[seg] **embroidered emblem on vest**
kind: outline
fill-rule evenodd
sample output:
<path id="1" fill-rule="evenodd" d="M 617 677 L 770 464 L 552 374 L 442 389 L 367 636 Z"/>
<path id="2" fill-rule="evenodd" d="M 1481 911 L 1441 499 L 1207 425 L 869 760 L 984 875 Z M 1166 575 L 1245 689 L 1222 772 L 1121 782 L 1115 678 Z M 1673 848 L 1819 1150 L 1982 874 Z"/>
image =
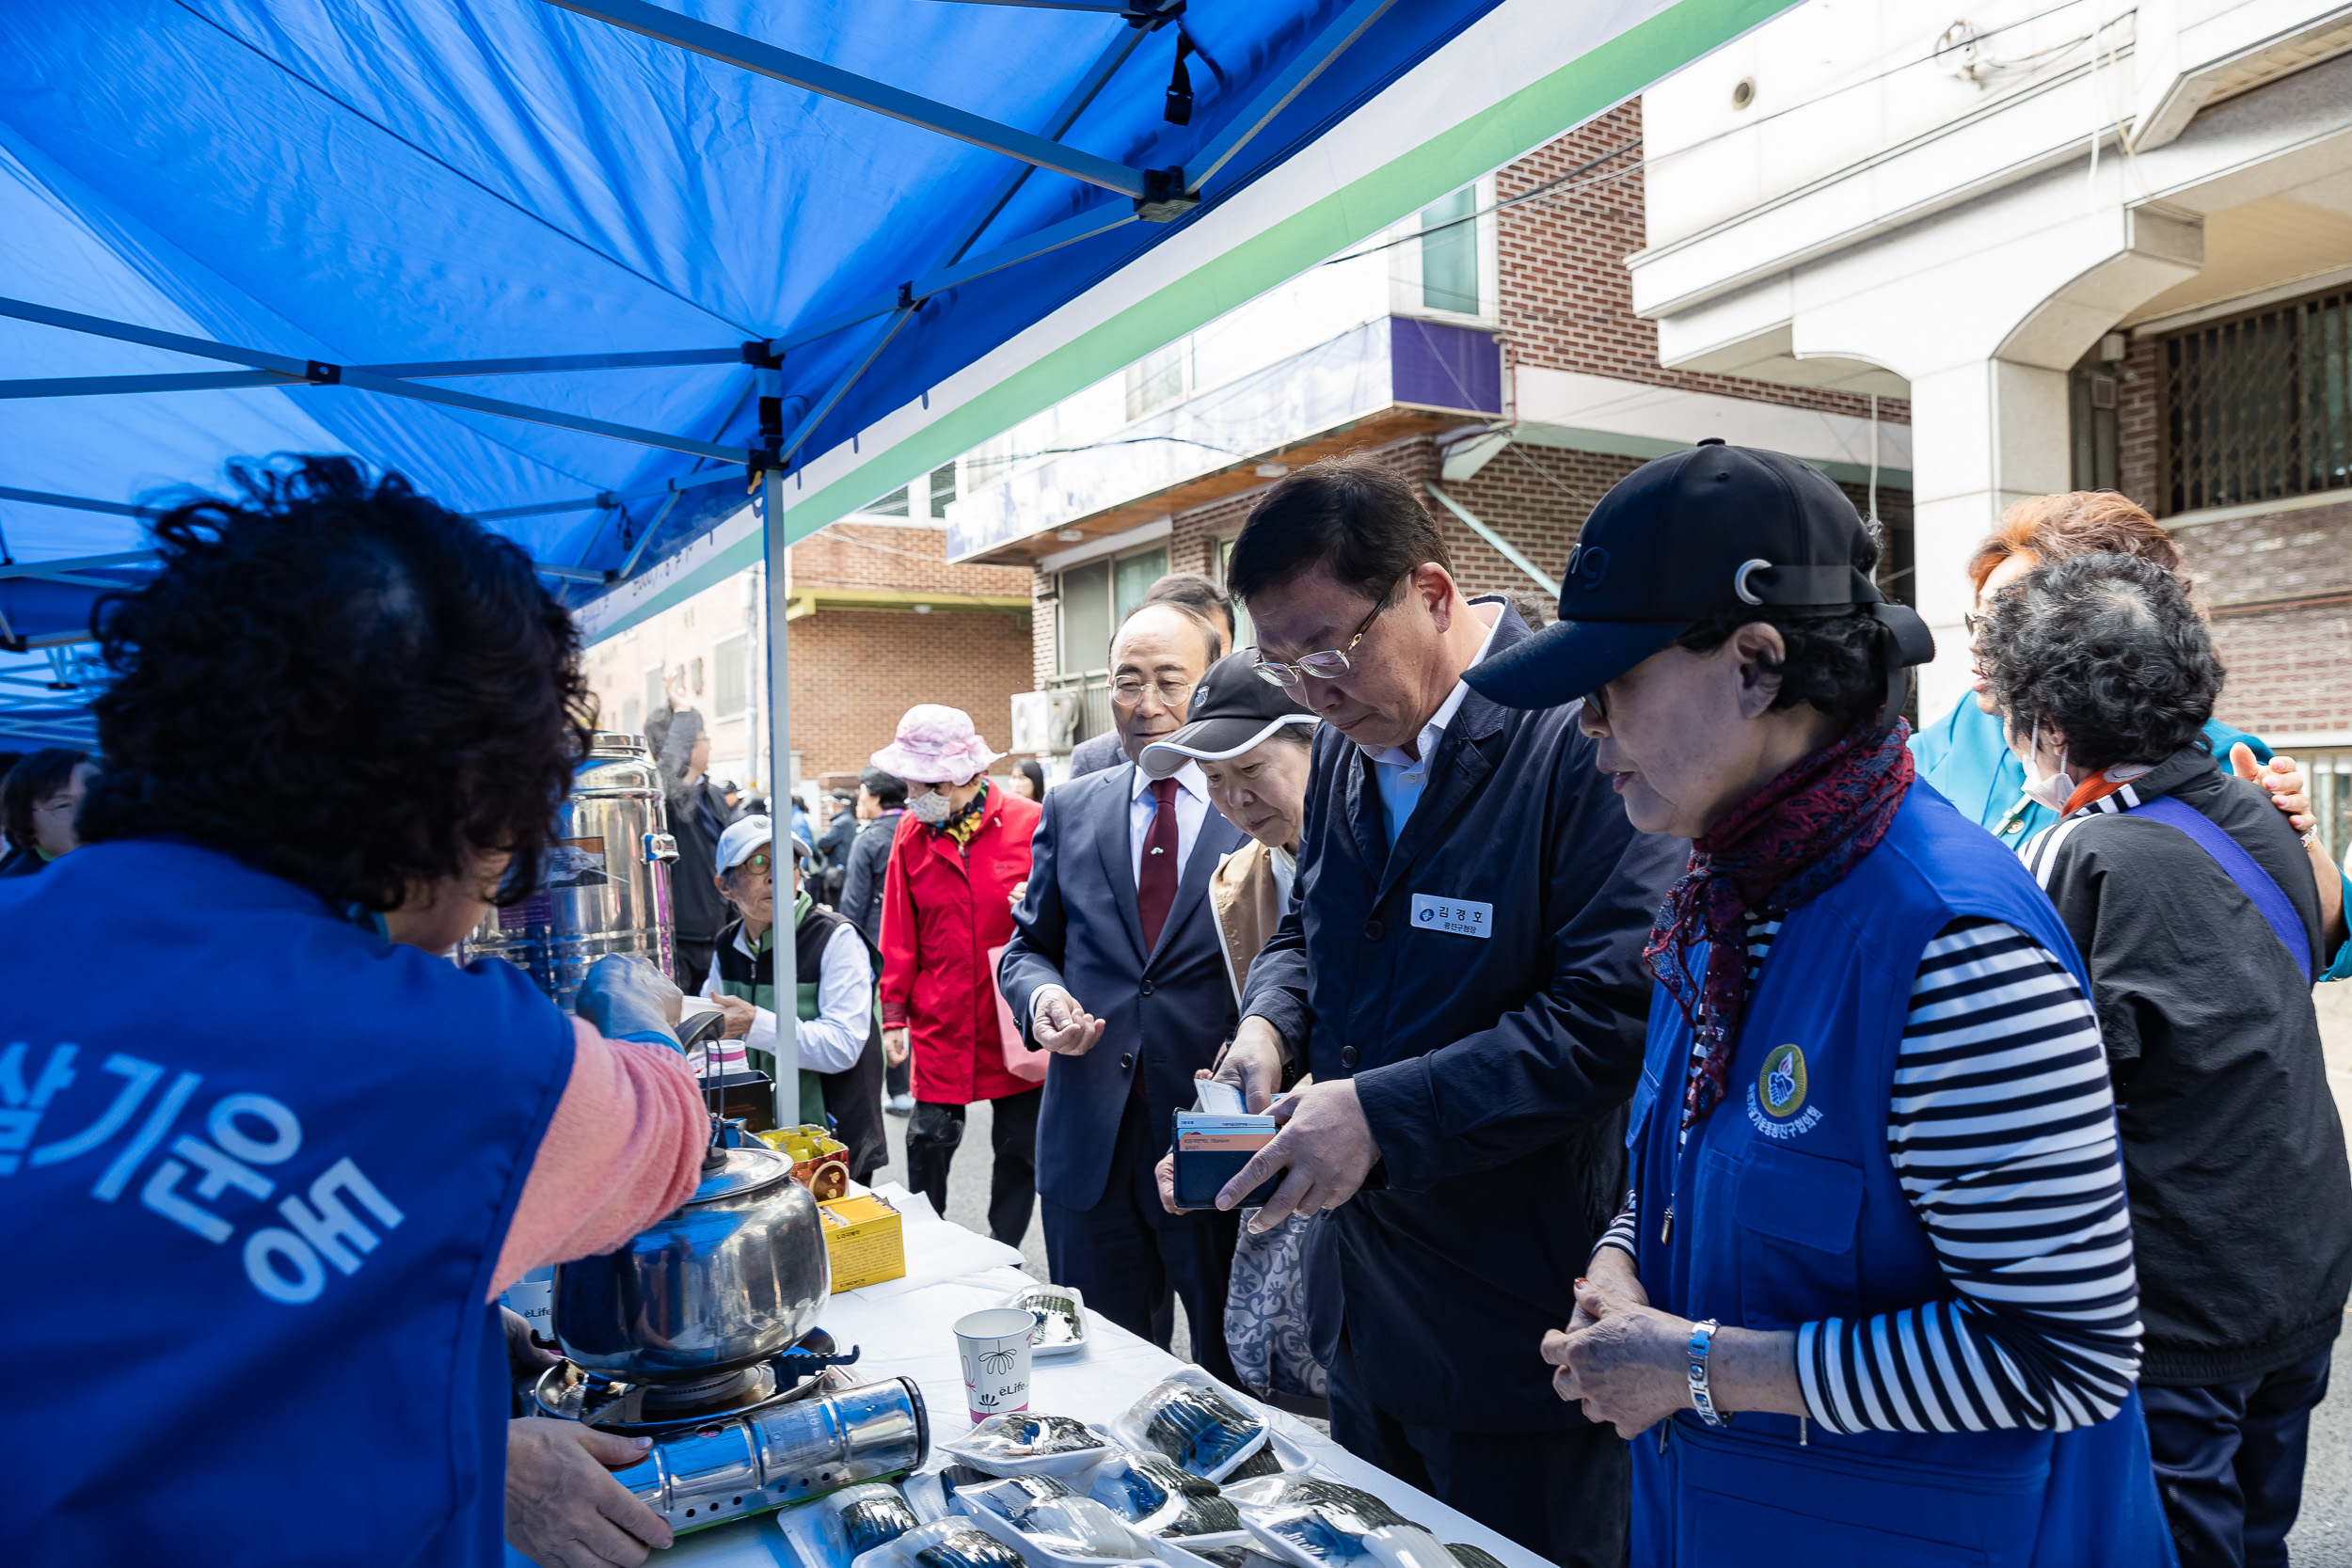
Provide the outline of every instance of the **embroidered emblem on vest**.
<path id="1" fill-rule="evenodd" d="M 1808 1085 L 1806 1065 L 1801 1049 L 1793 1043 L 1775 1047 L 1767 1054 L 1755 1085 L 1749 1088 L 1746 1095 L 1748 1118 L 1764 1134 L 1776 1140 L 1786 1139 L 1810 1130 L 1822 1118 L 1820 1107 L 1805 1107 Z"/>

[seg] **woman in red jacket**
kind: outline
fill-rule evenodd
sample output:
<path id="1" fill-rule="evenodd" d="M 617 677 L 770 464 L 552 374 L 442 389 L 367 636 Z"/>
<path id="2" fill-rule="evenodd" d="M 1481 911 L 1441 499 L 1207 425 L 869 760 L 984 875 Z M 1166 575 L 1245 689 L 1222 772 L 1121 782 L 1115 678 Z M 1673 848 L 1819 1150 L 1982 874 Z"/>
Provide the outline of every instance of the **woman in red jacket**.
<path id="1" fill-rule="evenodd" d="M 1013 1075 L 1005 1066 L 993 955 L 1011 939 L 1011 894 L 1030 874 L 1030 844 L 1042 808 L 989 784 L 984 772 L 1001 755 L 989 751 L 967 713 L 928 703 L 908 710 L 891 745 L 872 754 L 872 765 L 906 782 L 909 793 L 882 882 L 881 1004 L 886 1053 L 894 1065 L 913 1047 L 914 1107 L 907 1136 L 909 1180 L 945 1215 L 948 1173 L 971 1101 L 993 1101 L 993 1174 L 988 1221 L 994 1239 L 1018 1248 L 1034 1208 L 1034 1150 L 1041 1087 Z"/>

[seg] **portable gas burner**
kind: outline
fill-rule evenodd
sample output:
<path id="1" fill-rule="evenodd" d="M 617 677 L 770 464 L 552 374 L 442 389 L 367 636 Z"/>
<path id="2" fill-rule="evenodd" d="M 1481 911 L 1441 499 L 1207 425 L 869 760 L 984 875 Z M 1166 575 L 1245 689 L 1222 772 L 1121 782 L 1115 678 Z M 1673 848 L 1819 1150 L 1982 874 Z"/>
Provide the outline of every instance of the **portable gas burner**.
<path id="1" fill-rule="evenodd" d="M 540 1375 L 534 1389 L 535 1403 L 544 1415 L 582 1421 L 600 1430 L 626 1435 L 659 1435 L 673 1429 L 748 1415 L 771 1405 L 859 1386 L 859 1379 L 835 1370 L 855 1363 L 861 1352 L 837 1353 L 834 1341 L 823 1329 L 816 1329 L 775 1357 L 706 1378 L 687 1381 L 627 1382 L 604 1376 L 565 1360 Z"/>
<path id="2" fill-rule="evenodd" d="M 681 1533 L 755 1514 L 844 1485 L 914 1470 L 929 1456 L 929 1423 L 921 1392 L 910 1379 L 861 1384 L 842 1369 L 858 1354 L 836 1354 L 831 1338 L 818 1329 L 771 1359 L 705 1380 L 660 1384 L 626 1384 L 585 1371 L 566 1360 L 542 1375 L 535 1391 L 540 1412 L 551 1418 L 580 1420 L 606 1432 L 653 1437 L 645 1460 L 614 1477 Z"/>

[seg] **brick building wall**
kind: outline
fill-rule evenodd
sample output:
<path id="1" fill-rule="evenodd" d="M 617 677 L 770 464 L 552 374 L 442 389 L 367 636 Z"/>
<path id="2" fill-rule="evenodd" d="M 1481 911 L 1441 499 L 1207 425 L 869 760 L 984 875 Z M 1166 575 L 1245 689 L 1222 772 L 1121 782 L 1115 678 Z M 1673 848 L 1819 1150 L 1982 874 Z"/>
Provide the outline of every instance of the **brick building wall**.
<path id="1" fill-rule="evenodd" d="M 949 562 L 946 559 L 944 529 L 838 522 L 793 546 L 789 553 L 792 581 L 801 584 L 997 595 L 1021 594 L 1028 591 L 1029 571 L 1024 567 Z"/>
<path id="2" fill-rule="evenodd" d="M 1638 148 L 1581 175 L 1571 172 L 1642 136 L 1642 105 L 1639 99 L 1604 114 L 1501 170 L 1495 179 L 1498 202 L 1528 198 L 1497 213 L 1501 334 L 1514 362 L 1865 417 L 1870 412 L 1867 396 L 1663 367 L 1658 361 L 1656 325 L 1632 314 L 1630 277 L 1622 259 L 1646 245 L 1644 182 Z M 1880 418 L 1905 424 L 1910 417 L 1907 400 L 1881 398 Z M 1558 188 L 1535 197 L 1529 194 L 1557 182 Z"/>
<path id="3" fill-rule="evenodd" d="M 790 624 L 791 731 L 804 778 L 853 773 L 866 765 L 870 753 L 889 743 L 901 714 L 917 703 L 936 703 L 965 709 L 993 748 L 1002 751 L 1010 739 L 1010 694 L 1029 689 L 1029 636 L 1014 615 L 1004 612 L 843 609 L 826 608 Z"/>
<path id="4" fill-rule="evenodd" d="M 2178 531 L 2189 568 L 2211 616 L 2214 642 L 2229 673 L 2218 706 L 2222 718 L 2262 736 L 2352 731 L 2352 499 L 2332 504 L 2189 525 Z"/>

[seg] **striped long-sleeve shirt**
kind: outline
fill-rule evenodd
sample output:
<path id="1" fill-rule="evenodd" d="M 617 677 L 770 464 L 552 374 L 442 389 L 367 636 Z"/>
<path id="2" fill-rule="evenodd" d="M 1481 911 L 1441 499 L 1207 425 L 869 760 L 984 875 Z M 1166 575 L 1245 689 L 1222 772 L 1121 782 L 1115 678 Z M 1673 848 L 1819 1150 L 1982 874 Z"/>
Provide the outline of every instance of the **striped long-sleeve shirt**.
<path id="1" fill-rule="evenodd" d="M 2071 974 L 2033 940 L 2008 924 L 1965 917 L 1949 925 L 1925 948 L 1915 978 L 1890 1099 L 1886 1141 L 1892 1165 L 1956 1294 L 1865 1320 L 1824 1319 L 1799 1328 L 1797 1368 L 1811 1418 L 1836 1432 L 2069 1429 L 2103 1421 L 2121 1407 L 2138 1370 L 2138 1295 L 2108 1077 L 2094 1013 Z M 1599 1243 L 1635 1253 L 1635 1194 Z M 1763 966 L 1779 923 L 1760 921 L 1748 934 L 1751 977 Z"/>

